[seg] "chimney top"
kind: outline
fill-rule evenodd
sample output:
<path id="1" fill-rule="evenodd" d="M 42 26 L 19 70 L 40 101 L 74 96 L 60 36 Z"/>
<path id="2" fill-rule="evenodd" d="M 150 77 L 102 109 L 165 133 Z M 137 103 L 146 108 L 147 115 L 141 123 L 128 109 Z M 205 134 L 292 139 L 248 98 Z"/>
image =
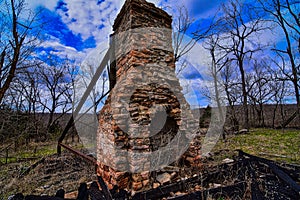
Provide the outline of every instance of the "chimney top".
<path id="1" fill-rule="evenodd" d="M 113 29 L 115 33 L 124 31 L 135 28 L 142 27 L 154 27 L 167 28 L 171 28 L 172 20 L 172 18 L 168 13 L 157 7 L 152 3 L 150 3 L 145 0 L 126 0 L 120 12 L 114 22 Z M 146 19 L 143 21 L 159 21 L 163 23 L 151 23 L 147 25 L 147 23 L 143 24 L 139 23 L 135 23 L 135 21 L 139 20 L 140 21 L 141 20 L 137 18 L 142 18 Z M 125 26 L 123 25 L 126 24 Z"/>

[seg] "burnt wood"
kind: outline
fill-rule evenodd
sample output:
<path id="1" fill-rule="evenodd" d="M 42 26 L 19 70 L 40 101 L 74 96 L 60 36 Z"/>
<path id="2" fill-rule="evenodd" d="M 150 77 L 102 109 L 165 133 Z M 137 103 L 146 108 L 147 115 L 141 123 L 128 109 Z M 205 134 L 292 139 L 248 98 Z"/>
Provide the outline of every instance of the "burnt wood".
<path id="1" fill-rule="evenodd" d="M 245 182 L 241 182 L 236 184 L 228 186 L 215 188 L 201 191 L 199 191 L 189 194 L 171 198 L 169 198 L 167 199 L 174 200 L 203 200 L 209 198 L 207 197 L 211 197 L 214 199 L 219 199 L 223 198 L 228 199 L 226 198 L 235 199 L 240 199 L 237 197 L 243 197 L 243 193 L 244 194 L 247 187 L 247 185 Z"/>
<path id="2" fill-rule="evenodd" d="M 273 162 L 269 160 L 259 157 L 251 155 L 239 150 L 240 151 L 238 151 L 241 156 L 245 156 L 250 158 L 252 160 L 256 160 L 265 164 L 268 165 L 268 166 L 274 173 L 275 174 L 283 181 L 287 184 L 296 192 L 300 195 L 300 185 L 299 185 L 287 174 L 283 171 Z"/>
<path id="3" fill-rule="evenodd" d="M 105 196 L 106 200 L 111 200 L 113 199 L 111 194 L 107 186 L 101 176 L 98 176 L 98 181 L 103 192 Z"/>

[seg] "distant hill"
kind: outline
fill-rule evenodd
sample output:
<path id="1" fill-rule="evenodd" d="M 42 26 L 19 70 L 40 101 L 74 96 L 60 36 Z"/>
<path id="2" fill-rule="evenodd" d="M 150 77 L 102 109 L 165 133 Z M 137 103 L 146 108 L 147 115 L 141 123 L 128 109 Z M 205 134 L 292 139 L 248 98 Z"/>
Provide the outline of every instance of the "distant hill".
<path id="1" fill-rule="evenodd" d="M 287 119 L 294 113 L 297 108 L 297 104 L 291 104 L 277 105 L 277 109 L 275 104 L 266 104 L 264 105 L 263 106 L 263 119 L 259 120 L 258 114 L 257 112 L 258 106 L 249 105 L 249 115 L 250 123 L 251 127 L 260 127 L 264 125 L 264 127 L 273 127 L 273 119 L 274 121 L 274 127 L 278 127 Z M 202 117 L 206 117 L 204 115 L 206 108 L 201 108 L 197 109 L 193 109 L 192 112 L 193 113 L 195 118 L 201 120 Z M 242 113 L 243 113 L 241 104 L 236 106 L 234 106 L 234 108 L 236 113 L 236 117 L 239 122 L 239 124 L 242 124 Z M 297 117 L 286 127 L 289 128 L 300 128 L 300 121 L 299 117 Z M 231 109 L 227 106 L 226 124 L 224 125 L 229 126 L 230 126 L 230 115 Z M 202 120 L 206 121 L 206 125 L 210 121 L 210 117 L 204 120 L 203 118 Z"/>

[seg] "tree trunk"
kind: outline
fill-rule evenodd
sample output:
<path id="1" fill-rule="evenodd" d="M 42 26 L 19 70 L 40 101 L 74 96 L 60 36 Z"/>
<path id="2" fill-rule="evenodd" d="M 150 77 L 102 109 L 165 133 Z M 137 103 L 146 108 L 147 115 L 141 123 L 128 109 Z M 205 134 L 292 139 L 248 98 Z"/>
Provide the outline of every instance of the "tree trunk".
<path id="1" fill-rule="evenodd" d="M 6 91 L 10 88 L 9 87 L 15 76 L 16 71 L 19 60 L 21 48 L 23 43 L 25 39 L 25 37 L 21 37 L 20 39 L 18 34 L 17 27 L 17 17 L 15 11 L 15 7 L 14 2 L 15 1 L 11 0 L 12 18 L 13 16 L 12 24 L 13 28 L 12 26 L 13 42 L 11 43 L 13 50 L 13 57 L 8 75 L 3 85 L 0 89 L 0 101 L 1 103 L 3 99 Z"/>
<path id="2" fill-rule="evenodd" d="M 248 101 L 246 87 L 245 73 L 244 71 L 243 64 L 242 62 L 244 61 L 239 60 L 239 67 L 241 75 L 242 83 L 242 88 L 243 104 L 243 128 L 249 130 L 249 118 L 248 111 L 249 113 L 248 108 Z"/>

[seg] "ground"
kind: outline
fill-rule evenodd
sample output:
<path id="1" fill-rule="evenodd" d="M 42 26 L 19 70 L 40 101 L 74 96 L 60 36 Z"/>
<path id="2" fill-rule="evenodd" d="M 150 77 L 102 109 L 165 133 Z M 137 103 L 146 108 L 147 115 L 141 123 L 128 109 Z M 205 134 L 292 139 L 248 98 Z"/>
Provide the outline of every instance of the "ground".
<path id="1" fill-rule="evenodd" d="M 81 182 L 88 182 L 96 180 L 94 166 L 68 152 L 64 151 L 63 155 L 59 158 L 55 153 L 56 145 L 55 141 L 44 143 L 33 143 L 24 146 L 20 146 L 16 152 L 11 152 L 6 164 L 5 159 L 1 158 L 0 175 L 0 185 L 2 186 L 0 190 L 0 199 L 6 199 L 9 195 L 21 192 L 25 194 L 41 194 L 54 195 L 58 189 L 63 188 L 68 192 L 76 191 Z M 218 165 L 226 158 L 231 158 L 236 155 L 235 149 L 240 149 L 248 153 L 280 162 L 300 164 L 300 130 L 251 129 L 249 133 L 244 134 L 227 136 L 226 142 L 220 139 L 211 153 L 211 158 L 207 161 L 206 165 Z M 35 163 L 37 163 L 35 167 L 30 170 L 26 170 Z M 78 144 L 74 144 L 78 149 L 85 150 Z M 7 145 L 3 144 L 0 148 L 1 149 Z"/>
<path id="2" fill-rule="evenodd" d="M 219 141 L 213 150 L 214 153 L 223 152 L 220 156 L 223 158 L 230 157 L 234 150 L 239 149 L 250 154 L 262 157 L 280 162 L 284 162 L 292 164 L 300 164 L 300 130 L 292 129 L 288 129 L 284 130 L 280 129 L 265 129 L 262 128 L 258 129 L 251 129 L 249 133 L 237 135 L 229 135 L 225 141 L 219 140 Z"/>

